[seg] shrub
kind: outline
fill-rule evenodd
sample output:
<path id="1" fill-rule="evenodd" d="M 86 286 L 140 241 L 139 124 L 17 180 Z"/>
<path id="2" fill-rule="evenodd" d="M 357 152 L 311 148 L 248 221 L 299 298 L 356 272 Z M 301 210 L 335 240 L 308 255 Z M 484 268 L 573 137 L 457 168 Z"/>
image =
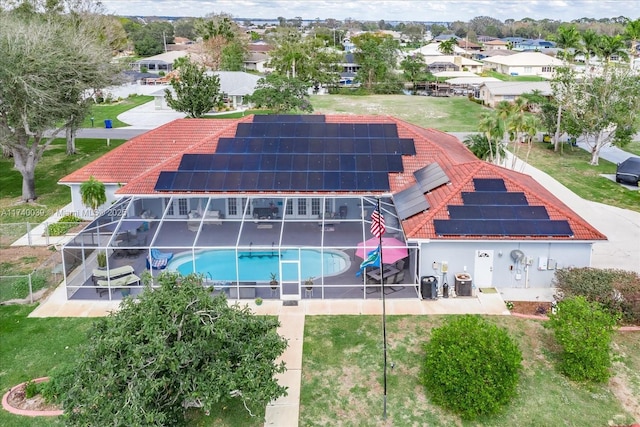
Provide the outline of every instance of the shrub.
<path id="1" fill-rule="evenodd" d="M 40 389 L 39 384 L 34 382 L 30 380 L 30 381 L 26 382 L 25 387 L 25 397 L 28 399 L 32 398 L 38 394 L 40 393 Z"/>
<path id="2" fill-rule="evenodd" d="M 83 220 L 73 215 L 67 215 L 59 219 L 57 223 L 49 224 L 47 228 L 49 236 L 60 236 L 65 234 Z"/>
<path id="3" fill-rule="evenodd" d="M 576 296 L 559 301 L 556 313 L 551 313 L 547 326 L 553 330 L 555 338 L 562 348 L 560 357 L 559 370 L 571 380 L 581 381 L 605 382 L 610 376 L 610 368 L 611 364 L 610 349 L 616 321 L 616 317 L 601 308 L 600 304 L 588 301 L 584 296 Z"/>
<path id="4" fill-rule="evenodd" d="M 477 316 L 467 315 L 457 318 L 444 326 L 434 329 L 430 340 L 424 347 L 426 354 L 423 369 L 420 376 L 421 383 L 425 386 L 432 401 L 437 404 L 459 414 L 462 418 L 469 419 L 499 413 L 514 397 L 518 383 L 522 360 L 521 351 L 505 330 Z"/>
<path id="5" fill-rule="evenodd" d="M 614 269 L 576 268 L 572 269 L 557 270 L 555 276 L 555 285 L 560 291 L 563 297 L 583 296 L 589 301 L 598 303 L 605 309 L 611 313 L 619 316 L 622 322 L 626 324 L 640 324 L 640 275 L 634 272 Z"/>

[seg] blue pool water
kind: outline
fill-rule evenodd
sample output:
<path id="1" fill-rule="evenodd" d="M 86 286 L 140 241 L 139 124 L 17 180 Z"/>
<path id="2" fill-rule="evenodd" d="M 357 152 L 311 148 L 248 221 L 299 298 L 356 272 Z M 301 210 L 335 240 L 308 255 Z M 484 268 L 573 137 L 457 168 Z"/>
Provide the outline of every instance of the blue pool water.
<path id="1" fill-rule="evenodd" d="M 298 264 L 282 262 L 282 279 L 279 274 L 281 261 L 300 260 L 300 279 L 303 280 L 310 277 L 317 278 L 322 275 L 326 277 L 339 274 L 347 270 L 350 265 L 349 257 L 344 252 L 333 250 L 325 250 L 322 254 L 319 250 L 309 249 L 293 249 L 281 251 L 278 257 L 278 251 L 265 251 L 239 252 L 226 250 L 208 250 L 195 252 L 195 272 L 203 274 L 207 280 L 226 282 L 245 281 L 268 282 L 270 278 L 270 273 L 276 273 L 278 280 L 293 281 L 298 279 Z M 194 264 L 191 252 L 175 256 L 170 263 L 167 269 L 186 275 L 194 272 Z"/>

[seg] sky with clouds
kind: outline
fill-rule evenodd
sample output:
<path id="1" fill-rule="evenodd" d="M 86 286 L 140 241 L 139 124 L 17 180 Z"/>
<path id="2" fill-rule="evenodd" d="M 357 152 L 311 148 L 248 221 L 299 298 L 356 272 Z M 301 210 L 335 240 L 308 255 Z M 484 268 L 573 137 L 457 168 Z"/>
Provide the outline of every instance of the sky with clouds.
<path id="1" fill-rule="evenodd" d="M 507 19 L 519 20 L 526 17 L 538 20 L 547 18 L 556 20 L 567 21 L 584 17 L 599 19 L 623 16 L 634 20 L 640 17 L 639 0 L 438 0 L 214 0 L 101 0 L 108 12 L 119 15 L 164 16 L 204 16 L 210 13 L 227 13 L 236 18 L 263 18 L 268 19 L 300 17 L 305 20 L 333 18 L 339 20 L 350 19 L 375 21 L 467 21 L 478 16 L 489 16 L 503 21 Z"/>

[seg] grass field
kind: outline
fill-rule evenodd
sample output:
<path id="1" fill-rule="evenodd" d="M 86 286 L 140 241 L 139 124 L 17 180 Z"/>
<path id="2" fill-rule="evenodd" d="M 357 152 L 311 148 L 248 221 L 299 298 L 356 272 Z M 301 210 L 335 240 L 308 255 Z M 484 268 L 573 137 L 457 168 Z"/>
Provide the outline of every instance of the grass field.
<path id="1" fill-rule="evenodd" d="M 433 128 L 448 132 L 477 132 L 477 124 L 484 108 L 478 104 L 470 101 L 465 97 L 453 97 L 447 98 L 419 96 L 392 95 L 349 96 L 341 95 L 320 95 L 311 97 L 312 104 L 316 113 L 331 114 L 376 115 L 390 115 L 427 128 Z"/>
<path id="2" fill-rule="evenodd" d="M 441 426 L 575 426 L 594 427 L 628 424 L 634 419 L 629 413 L 635 401 L 636 411 L 640 411 L 640 333 L 618 333 L 614 339 L 615 378 L 607 384 L 587 385 L 574 383 L 559 375 L 553 367 L 555 348 L 550 332 L 537 321 L 498 316 L 488 318 L 506 328 L 518 343 L 523 354 L 524 364 L 519 392 L 513 403 L 503 415 L 473 423 L 465 422 L 432 405 L 416 378 L 423 355 L 421 345 L 429 338 L 429 331 L 447 321 L 448 316 L 387 316 L 388 362 L 395 365 L 388 369 L 388 422 L 382 422 L 382 379 L 381 320 L 379 316 L 308 316 L 305 321 L 305 336 L 303 358 L 300 426 L 342 425 L 347 426 L 413 426 L 418 425 Z M 54 367 L 71 361 L 93 320 L 88 318 L 27 318 L 34 306 L 0 306 L 0 334 L 4 338 L 0 350 L 0 388 L 4 391 L 16 384 L 40 376 L 47 376 Z M 194 413 L 190 424 L 195 426 L 250 427 L 263 425 L 260 419 L 250 418 L 239 405 L 223 408 L 209 416 Z M 26 419 L 0 411 L 0 425 L 16 427 L 63 425 L 58 418 Z"/>
<path id="3" fill-rule="evenodd" d="M 108 104 L 97 104 L 92 107 L 90 115 L 86 117 L 81 126 L 83 128 L 89 128 L 93 127 L 100 128 L 105 126 L 104 120 L 108 119 L 112 121 L 112 127 L 116 128 L 130 125 L 117 119 L 118 115 L 135 107 L 146 103 L 153 100 L 153 96 L 137 95 L 132 95 L 120 101 Z M 91 118 L 93 117 L 93 124 Z"/>
<path id="4" fill-rule="evenodd" d="M 387 380 L 388 418 L 386 422 L 382 419 L 383 403 L 383 363 L 381 321 L 380 316 L 308 316 L 305 321 L 305 337 L 303 355 L 300 426 L 336 425 L 332 422 L 339 419 L 342 426 L 486 426 L 501 427 L 568 426 L 597 427 L 630 423 L 635 419 L 628 410 L 638 411 L 640 391 L 640 333 L 618 333 L 615 339 L 615 378 L 609 384 L 589 385 L 572 383 L 554 370 L 555 348 L 552 337 L 539 321 L 527 320 L 497 316 L 488 319 L 506 328 L 519 345 L 523 355 L 523 369 L 518 394 L 509 408 L 501 415 L 472 422 L 464 421 L 432 404 L 417 379 L 423 357 L 422 344 L 428 340 L 430 330 L 445 323 L 449 316 L 387 316 L 388 360 Z"/>
<path id="5" fill-rule="evenodd" d="M 105 153 L 125 142 L 124 140 L 110 140 L 110 146 L 106 146 L 106 141 L 102 139 L 76 139 L 77 154 L 69 156 L 66 153 L 66 140 L 57 138 L 46 150 L 35 171 L 37 201 L 29 205 L 20 204 L 22 188 L 22 176 L 13 166 L 13 158 L 0 158 L 0 170 L 6 171 L 0 175 L 0 223 L 30 222 L 39 223 L 55 213 L 59 209 L 71 201 L 70 188 L 57 183 L 59 179 L 100 157 Z"/>

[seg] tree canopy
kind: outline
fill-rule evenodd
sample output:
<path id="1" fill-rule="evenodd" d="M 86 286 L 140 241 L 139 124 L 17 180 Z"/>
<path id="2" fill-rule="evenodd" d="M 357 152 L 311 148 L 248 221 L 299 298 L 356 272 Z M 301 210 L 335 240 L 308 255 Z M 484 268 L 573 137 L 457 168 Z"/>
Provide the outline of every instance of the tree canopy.
<path id="1" fill-rule="evenodd" d="M 284 362 L 275 363 L 287 346 L 287 340 L 277 334 L 278 319 L 271 317 L 254 315 L 248 307 L 230 306 L 223 295 L 212 297 L 210 291 L 202 286 L 202 278 L 196 275 L 180 276 L 176 273 L 163 273 L 159 278 L 160 288 L 152 290 L 146 289 L 136 301 L 125 297 L 118 311 L 96 321 L 88 334 L 88 341 L 81 349 L 74 364 L 51 379 L 60 385 L 67 424 L 73 426 L 102 425 L 138 425 L 176 426 L 185 425 L 185 408 L 194 406 L 206 411 L 225 406 L 232 400 L 240 400 L 253 415 L 262 415 L 268 402 L 286 394 L 286 388 L 277 383 L 274 375 L 285 371 Z"/>
<path id="2" fill-rule="evenodd" d="M 247 101 L 251 102 L 258 108 L 265 108 L 273 110 L 277 113 L 291 112 L 296 110 L 308 112 L 313 112 L 313 107 L 309 100 L 309 96 L 308 92 L 310 84 L 297 78 L 289 77 L 276 73 L 272 73 L 263 78 L 258 81 L 256 89 L 252 95 L 247 97 Z"/>
<path id="3" fill-rule="evenodd" d="M 89 106 L 87 93 L 94 89 L 108 86 L 115 71 L 110 62 L 111 54 L 106 43 L 99 43 L 91 26 L 80 21 L 69 22 L 64 16 L 54 18 L 38 15 L 26 15 L 14 13 L 0 13 L 0 91 L 0 144 L 13 155 L 15 167 L 23 176 L 22 199 L 28 201 L 36 199 L 34 171 L 44 151 L 61 130 L 87 114 Z M 53 131 L 45 137 L 47 130 Z"/>
<path id="4" fill-rule="evenodd" d="M 221 100 L 219 77 L 213 74 L 208 75 L 205 68 L 192 61 L 186 56 L 175 61 L 174 68 L 178 72 L 178 76 L 171 77 L 170 84 L 176 94 L 165 88 L 165 98 L 168 105 L 174 110 L 184 112 L 191 118 L 201 117 L 212 109 L 220 104 Z"/>

